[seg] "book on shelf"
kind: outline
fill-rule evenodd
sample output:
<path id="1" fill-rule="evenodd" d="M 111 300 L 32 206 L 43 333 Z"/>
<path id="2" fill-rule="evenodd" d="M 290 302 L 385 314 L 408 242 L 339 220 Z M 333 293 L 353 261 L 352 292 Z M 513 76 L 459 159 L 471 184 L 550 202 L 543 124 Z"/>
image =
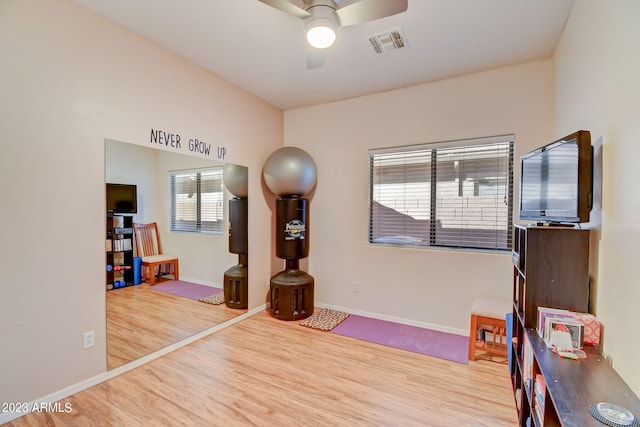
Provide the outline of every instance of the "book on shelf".
<path id="1" fill-rule="evenodd" d="M 113 249 L 113 251 L 117 252 L 126 251 L 132 250 L 132 242 L 130 238 L 127 238 L 123 239 L 116 239 L 112 241 Z"/>
<path id="2" fill-rule="evenodd" d="M 551 336 L 553 335 L 557 338 L 560 334 L 551 334 L 554 331 L 562 331 L 571 335 L 571 346 L 566 349 L 578 349 L 582 348 L 585 342 L 585 319 L 592 319 L 593 316 L 583 313 L 576 313 L 568 310 L 543 307 L 538 307 L 537 332 L 549 348 L 553 347 L 554 343 Z"/>
<path id="3" fill-rule="evenodd" d="M 533 385 L 533 409 L 537 419 L 538 419 L 538 425 L 543 426 L 545 401 L 546 387 L 546 383 L 543 374 L 536 374 L 534 378 Z"/>
<path id="4" fill-rule="evenodd" d="M 533 350 L 529 342 L 527 335 L 526 334 L 522 337 L 524 338 L 523 342 L 522 353 L 523 373 L 522 371 L 523 380 L 526 390 L 530 393 L 532 389 L 533 365 Z"/>
<path id="5" fill-rule="evenodd" d="M 534 425 L 544 426 L 543 419 L 544 421 L 543 415 L 544 413 L 536 404 L 533 409 L 534 416 L 535 416 L 537 420 L 537 424 Z"/>
<path id="6" fill-rule="evenodd" d="M 575 319 L 573 315 L 569 310 L 563 309 L 559 309 L 547 307 L 538 307 L 537 331 L 540 337 L 544 339 L 544 331 L 546 323 L 546 319 L 549 317 L 562 318 Z"/>
<path id="7" fill-rule="evenodd" d="M 543 374 L 536 374 L 534 382 L 534 405 L 539 407 L 541 413 L 544 413 L 545 398 L 546 388 L 546 383 Z"/>
<path id="8" fill-rule="evenodd" d="M 533 396 L 533 408 L 535 413 L 538 420 L 538 425 L 543 426 L 544 424 L 544 415 L 546 387 L 546 382 L 542 374 L 536 374 L 534 379 Z"/>

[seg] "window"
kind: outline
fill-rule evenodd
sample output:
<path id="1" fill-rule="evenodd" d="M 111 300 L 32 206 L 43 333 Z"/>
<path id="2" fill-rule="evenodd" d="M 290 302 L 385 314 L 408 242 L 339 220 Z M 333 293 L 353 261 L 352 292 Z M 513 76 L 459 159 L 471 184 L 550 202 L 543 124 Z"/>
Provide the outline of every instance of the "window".
<path id="1" fill-rule="evenodd" d="M 223 234 L 224 195 L 223 186 L 223 166 L 218 166 L 213 168 L 185 171 L 175 171 L 169 173 L 170 200 L 170 231 L 218 234 Z"/>
<path id="2" fill-rule="evenodd" d="M 513 203 L 513 135 L 505 136 L 442 143 L 400 147 L 370 151 L 370 184 L 369 243 L 502 250 L 511 250 Z"/>

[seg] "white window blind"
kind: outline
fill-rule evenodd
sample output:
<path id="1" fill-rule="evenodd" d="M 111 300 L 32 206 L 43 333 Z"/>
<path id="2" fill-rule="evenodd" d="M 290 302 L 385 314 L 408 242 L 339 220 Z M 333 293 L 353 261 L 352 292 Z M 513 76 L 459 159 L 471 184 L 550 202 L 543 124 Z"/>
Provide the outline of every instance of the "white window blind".
<path id="1" fill-rule="evenodd" d="M 433 246 L 501 250 L 511 250 L 513 199 L 513 135 L 377 150 L 370 151 L 370 197 L 369 242 L 375 244 L 394 244 L 416 246 Z"/>
<path id="2" fill-rule="evenodd" d="M 170 206 L 170 231 L 223 234 L 224 208 L 223 173 L 223 166 L 218 166 L 207 169 L 169 172 Z"/>

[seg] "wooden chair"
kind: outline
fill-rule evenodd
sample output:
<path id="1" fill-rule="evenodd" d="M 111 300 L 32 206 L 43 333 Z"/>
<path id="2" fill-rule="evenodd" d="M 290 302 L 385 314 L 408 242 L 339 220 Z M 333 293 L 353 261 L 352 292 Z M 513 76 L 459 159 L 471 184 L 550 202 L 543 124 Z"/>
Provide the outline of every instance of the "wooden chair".
<path id="1" fill-rule="evenodd" d="M 499 298 L 489 297 L 484 297 L 475 298 L 471 312 L 470 327 L 468 359 L 472 361 L 476 360 L 476 350 L 480 350 L 490 355 L 495 355 L 504 357 L 508 357 L 508 346 L 512 344 L 507 342 L 506 319 L 506 314 L 512 311 L 513 306 L 511 301 Z M 491 337 L 490 341 L 485 338 L 479 342 L 477 338 L 480 329 L 483 336 L 488 332 Z"/>
<path id="2" fill-rule="evenodd" d="M 162 275 L 161 270 L 163 265 L 169 265 L 170 269 L 168 274 L 173 274 L 175 280 L 179 280 L 179 261 L 177 257 L 173 255 L 163 254 L 160 241 L 157 224 L 155 222 L 146 224 L 133 224 L 137 252 L 138 256 L 142 258 L 142 269 L 147 271 L 146 279 L 150 285 L 156 284 L 156 266 L 158 269 L 158 276 Z"/>

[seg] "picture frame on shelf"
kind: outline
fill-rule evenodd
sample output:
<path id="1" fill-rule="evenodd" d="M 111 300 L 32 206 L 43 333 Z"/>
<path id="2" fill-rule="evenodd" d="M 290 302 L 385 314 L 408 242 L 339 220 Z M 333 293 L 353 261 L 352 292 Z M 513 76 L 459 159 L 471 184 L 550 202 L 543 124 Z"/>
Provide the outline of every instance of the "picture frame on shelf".
<path id="1" fill-rule="evenodd" d="M 581 349 L 584 345 L 584 325 L 575 319 L 559 318 L 548 317 L 545 321 L 545 335 L 544 339 L 548 347 L 552 346 L 551 336 L 553 335 L 554 331 L 568 333 L 570 336 L 571 342 L 573 349 Z"/>

